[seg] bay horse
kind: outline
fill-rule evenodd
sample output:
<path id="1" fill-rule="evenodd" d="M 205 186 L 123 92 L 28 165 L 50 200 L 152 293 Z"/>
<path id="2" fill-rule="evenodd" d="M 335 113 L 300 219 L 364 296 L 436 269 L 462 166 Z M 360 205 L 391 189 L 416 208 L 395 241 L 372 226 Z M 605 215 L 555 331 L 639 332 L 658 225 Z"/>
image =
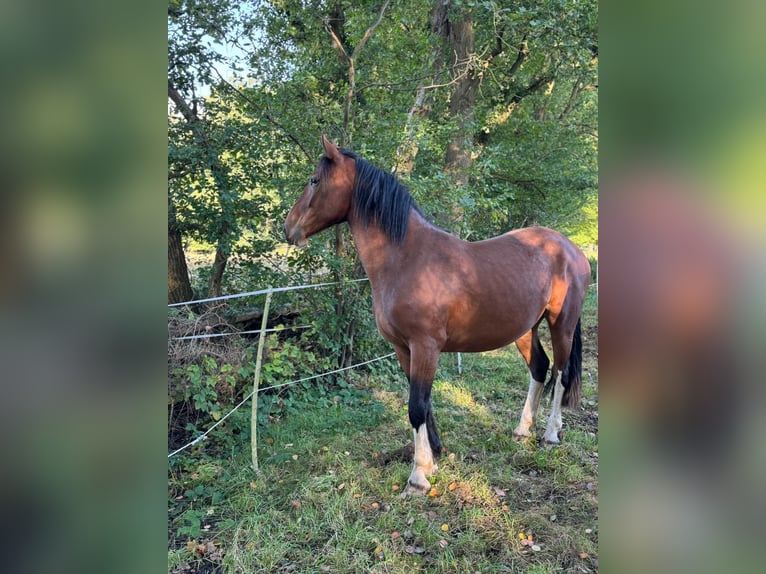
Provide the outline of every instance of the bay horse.
<path id="1" fill-rule="evenodd" d="M 405 493 L 423 494 L 431 488 L 428 479 L 437 469 L 434 459 L 442 448 L 435 424 L 430 391 L 441 352 L 483 352 L 515 342 L 531 373 L 528 393 L 514 436 L 518 439 L 530 437 L 543 393 L 552 389 L 552 407 L 543 439 L 548 443 L 558 443 L 562 424 L 561 406 L 577 407 L 581 394 L 581 331 L 580 316 L 590 277 L 590 266 L 584 254 L 562 234 L 544 227 L 521 228 L 489 240 L 466 242 L 429 223 L 406 188 L 395 178 L 350 151 L 339 148 L 322 135 L 324 154 L 303 192 L 285 219 L 284 230 L 289 243 L 303 247 L 311 236 L 331 226 L 347 221 L 371 286 L 376 324 L 381 335 L 393 345 L 399 362 L 409 381 L 408 413 L 414 436 L 414 464 Z M 536 332 L 543 318 L 548 322 L 553 350 L 553 364 L 549 381 L 544 383 L 550 363 Z"/>

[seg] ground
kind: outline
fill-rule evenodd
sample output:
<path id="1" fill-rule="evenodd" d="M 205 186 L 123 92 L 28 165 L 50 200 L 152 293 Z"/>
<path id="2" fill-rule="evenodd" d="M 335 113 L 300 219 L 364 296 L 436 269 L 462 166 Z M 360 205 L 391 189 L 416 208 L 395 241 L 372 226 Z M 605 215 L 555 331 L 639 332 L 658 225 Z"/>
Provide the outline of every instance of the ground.
<path id="1" fill-rule="evenodd" d="M 171 462 L 169 486 L 169 572 L 534 572 L 598 572 L 598 419 L 596 294 L 590 293 L 583 318 L 583 401 L 577 410 L 565 410 L 562 444 L 548 449 L 540 444 L 548 411 L 545 399 L 536 426 L 537 435 L 524 443 L 511 438 L 527 393 L 528 375 L 515 347 L 462 357 L 462 373 L 458 373 L 455 355 L 443 354 L 433 390 L 435 415 L 445 449 L 427 497 L 401 497 L 412 465 L 402 447 L 412 438 L 406 411 L 407 385 L 395 364 L 371 374 L 356 373 L 351 380 L 352 389 L 327 405 L 312 407 L 310 401 L 261 429 L 258 474 L 251 467 L 249 441 L 223 459 L 206 456 L 204 443 L 193 449 L 182 462 Z"/>

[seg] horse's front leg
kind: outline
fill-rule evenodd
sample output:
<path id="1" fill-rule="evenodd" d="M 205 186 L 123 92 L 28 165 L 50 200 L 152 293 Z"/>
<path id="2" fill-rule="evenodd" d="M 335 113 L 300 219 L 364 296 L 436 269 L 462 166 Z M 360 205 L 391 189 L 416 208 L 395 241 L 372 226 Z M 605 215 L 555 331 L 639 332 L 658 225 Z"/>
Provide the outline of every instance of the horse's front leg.
<path id="1" fill-rule="evenodd" d="M 439 349 L 432 345 L 420 347 L 411 347 L 411 358 L 409 378 L 410 387 L 408 407 L 408 412 L 414 435 L 414 464 L 405 493 L 416 494 L 425 494 L 431 487 L 428 477 L 432 476 L 438 469 L 433 456 L 441 454 L 441 444 L 434 420 L 431 399 L 431 389 L 438 362 Z"/>

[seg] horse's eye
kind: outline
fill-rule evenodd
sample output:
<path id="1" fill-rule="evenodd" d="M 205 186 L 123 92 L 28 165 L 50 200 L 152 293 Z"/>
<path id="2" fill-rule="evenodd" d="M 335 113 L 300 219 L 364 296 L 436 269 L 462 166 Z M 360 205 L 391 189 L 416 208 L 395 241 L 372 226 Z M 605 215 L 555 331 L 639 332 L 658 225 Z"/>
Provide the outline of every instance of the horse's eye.
<path id="1" fill-rule="evenodd" d="M 310 182 L 312 186 L 316 186 L 319 182 L 319 179 L 315 177 L 312 177 L 310 180 Z"/>

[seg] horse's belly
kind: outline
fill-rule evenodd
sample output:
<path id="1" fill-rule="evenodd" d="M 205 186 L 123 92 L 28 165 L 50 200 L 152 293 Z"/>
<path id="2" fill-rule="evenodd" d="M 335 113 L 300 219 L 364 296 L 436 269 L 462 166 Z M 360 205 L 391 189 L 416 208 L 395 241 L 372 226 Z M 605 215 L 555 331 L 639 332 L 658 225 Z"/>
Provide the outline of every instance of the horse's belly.
<path id="1" fill-rule="evenodd" d="M 449 338 L 442 350 L 445 352 L 480 352 L 494 350 L 505 346 L 513 342 L 523 335 L 527 331 L 523 331 L 517 334 L 511 333 L 503 335 L 481 336 L 473 336 L 469 338 Z"/>

